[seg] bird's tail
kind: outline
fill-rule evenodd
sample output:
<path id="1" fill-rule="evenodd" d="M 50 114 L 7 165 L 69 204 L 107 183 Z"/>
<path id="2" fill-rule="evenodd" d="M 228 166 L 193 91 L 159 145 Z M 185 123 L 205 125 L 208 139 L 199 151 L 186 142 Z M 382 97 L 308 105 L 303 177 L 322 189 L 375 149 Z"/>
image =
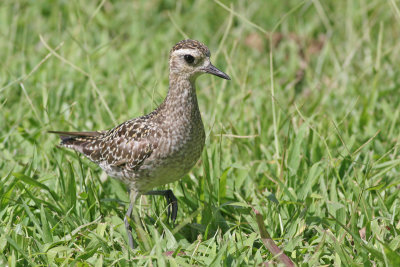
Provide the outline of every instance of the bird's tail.
<path id="1" fill-rule="evenodd" d="M 60 146 L 72 149 L 84 154 L 86 155 L 90 152 L 87 150 L 90 150 L 88 146 L 91 145 L 98 140 L 99 136 L 103 135 L 102 134 L 101 132 L 75 132 L 55 131 L 48 131 L 48 133 L 58 134 L 61 140 L 60 145 Z"/>

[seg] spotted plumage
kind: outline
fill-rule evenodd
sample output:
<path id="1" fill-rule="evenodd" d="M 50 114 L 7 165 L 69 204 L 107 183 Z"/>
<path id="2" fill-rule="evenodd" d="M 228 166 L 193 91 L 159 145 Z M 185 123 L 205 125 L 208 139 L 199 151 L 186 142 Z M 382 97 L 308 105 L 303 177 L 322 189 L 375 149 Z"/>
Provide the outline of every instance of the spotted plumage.
<path id="1" fill-rule="evenodd" d="M 210 50 L 203 44 L 194 40 L 183 40 L 175 45 L 170 52 L 169 62 L 170 70 L 168 94 L 162 104 L 152 112 L 144 116 L 132 119 L 121 124 L 110 130 L 91 132 L 69 132 L 49 131 L 59 134 L 61 139 L 61 146 L 80 152 L 103 169 L 108 175 L 124 182 L 130 190 L 131 203 L 126 218 L 131 216 L 132 206 L 138 196 L 144 194 L 165 196 L 172 207 L 168 210 L 168 214 L 174 221 L 177 213 L 177 204 L 176 199 L 171 190 L 161 191 L 149 191 L 155 187 L 178 180 L 192 168 L 201 155 L 205 142 L 205 133 L 197 101 L 195 83 L 196 78 L 203 73 L 210 73 L 225 79 L 231 79 L 227 75 L 213 66 L 210 62 Z M 127 218 L 125 222 L 127 228 L 130 247 L 134 246 L 129 224 Z"/>

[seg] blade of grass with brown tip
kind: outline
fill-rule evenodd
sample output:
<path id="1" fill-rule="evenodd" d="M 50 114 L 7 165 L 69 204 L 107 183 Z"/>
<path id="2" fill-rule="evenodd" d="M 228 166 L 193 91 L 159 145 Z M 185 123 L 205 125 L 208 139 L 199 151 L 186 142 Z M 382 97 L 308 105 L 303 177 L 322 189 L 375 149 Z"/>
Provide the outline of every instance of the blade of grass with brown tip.
<path id="1" fill-rule="evenodd" d="M 275 243 L 267 231 L 264 225 L 264 221 L 262 216 L 258 211 L 254 209 L 255 214 L 256 216 L 256 220 L 260 233 L 261 239 L 266 248 L 277 258 L 286 266 L 295 266 L 295 264 L 291 260 Z"/>

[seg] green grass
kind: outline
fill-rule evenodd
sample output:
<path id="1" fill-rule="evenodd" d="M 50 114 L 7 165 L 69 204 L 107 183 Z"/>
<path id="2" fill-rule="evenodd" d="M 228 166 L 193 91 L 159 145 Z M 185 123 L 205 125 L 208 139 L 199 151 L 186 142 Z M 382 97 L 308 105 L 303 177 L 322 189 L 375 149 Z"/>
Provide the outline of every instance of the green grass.
<path id="1" fill-rule="evenodd" d="M 399 149 L 400 127 L 400 4 L 398 0 L 378 1 L 221 1 L 88 1 L 2 0 L 0 7 L 0 265 L 17 266 L 76 266 L 142 265 L 153 266 L 257 266 L 264 262 L 279 262 L 263 244 L 253 208 L 263 216 L 266 229 L 278 246 L 297 264 L 303 266 L 333 265 L 338 266 L 400 266 L 400 158 Z M 206 148 L 201 160 L 189 174 L 180 181 L 165 187 L 173 190 L 178 199 L 179 209 L 176 228 L 166 221 L 166 201 L 160 197 L 142 197 L 136 205 L 146 231 L 141 238 L 134 234 L 138 247 L 133 251 L 128 248 L 122 219 L 129 203 L 124 185 L 106 176 L 97 166 L 71 151 L 56 148 L 57 137 L 47 134 L 46 130 L 101 130 L 151 111 L 163 100 L 168 88 L 168 54 L 171 47 L 185 37 L 201 40 L 210 47 L 214 64 L 232 77 L 231 82 L 203 75 L 197 82 L 199 103 L 207 134 Z"/>

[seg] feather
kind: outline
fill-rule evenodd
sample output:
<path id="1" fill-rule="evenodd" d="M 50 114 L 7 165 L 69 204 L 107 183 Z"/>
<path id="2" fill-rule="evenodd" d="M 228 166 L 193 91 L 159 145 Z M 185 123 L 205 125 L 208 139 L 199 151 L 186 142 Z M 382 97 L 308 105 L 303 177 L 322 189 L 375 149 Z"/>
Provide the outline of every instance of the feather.
<path id="1" fill-rule="evenodd" d="M 102 133 L 98 131 L 82 132 L 75 132 L 57 131 L 48 131 L 48 133 L 59 134 L 57 135 L 63 136 L 67 136 L 72 137 L 70 136 L 85 137 L 93 137 L 101 135 Z"/>

